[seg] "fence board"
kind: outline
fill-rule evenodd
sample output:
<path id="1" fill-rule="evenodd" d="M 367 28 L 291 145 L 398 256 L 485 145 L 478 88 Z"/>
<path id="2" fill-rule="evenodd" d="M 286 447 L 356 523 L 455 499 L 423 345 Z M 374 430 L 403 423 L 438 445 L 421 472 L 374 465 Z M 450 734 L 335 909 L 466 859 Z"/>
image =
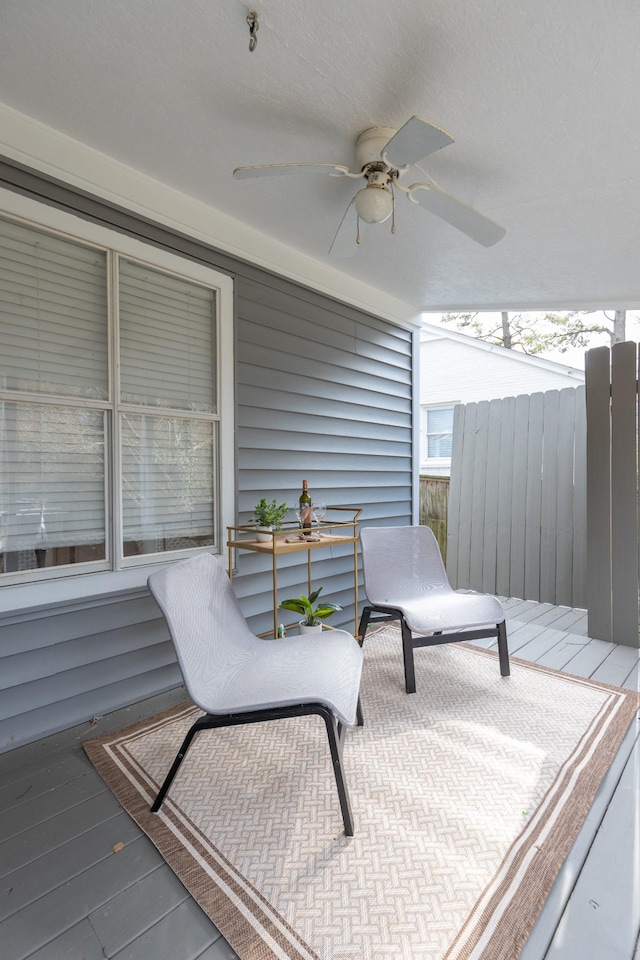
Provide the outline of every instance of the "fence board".
<path id="1" fill-rule="evenodd" d="M 586 456 L 586 410 L 585 387 L 581 386 L 575 390 L 575 420 L 573 473 L 575 478 L 573 493 L 573 539 L 572 562 L 572 586 L 570 592 L 562 602 L 575 607 L 587 609 L 587 508 L 586 479 L 587 475 Z M 583 484 L 576 480 L 581 477 L 586 480 Z"/>
<path id="2" fill-rule="evenodd" d="M 419 521 L 421 525 L 429 526 L 433 532 L 440 548 L 443 559 L 446 565 L 447 549 L 447 524 L 449 489 L 450 482 L 449 477 L 439 476 L 429 476 L 421 475 L 420 480 L 420 490 Z"/>
<path id="3" fill-rule="evenodd" d="M 559 392 L 558 467 L 557 515 L 556 528 L 556 576 L 555 580 L 556 604 L 572 606 L 574 534 L 574 476 L 577 391 L 573 388 L 566 388 Z"/>
<path id="4" fill-rule="evenodd" d="M 454 410 L 451 469 L 451 478 L 450 482 L 447 525 L 447 558 L 446 567 L 449 578 L 453 586 L 457 586 L 458 571 L 457 567 L 459 552 L 459 536 L 461 524 L 457 522 L 453 527 L 449 521 L 450 517 L 460 517 L 461 506 L 460 491 L 462 472 L 462 463 L 464 431 L 465 406 L 457 405 Z"/>
<path id="5" fill-rule="evenodd" d="M 476 411 L 476 422 L 474 438 L 473 479 L 471 502 L 471 526 L 469 560 L 469 583 L 482 583 L 482 572 L 485 522 L 485 509 L 487 482 L 487 452 L 489 417 L 489 401 L 482 401 L 477 404 Z"/>
<path id="6" fill-rule="evenodd" d="M 501 596 L 510 596 L 511 542 L 511 513 L 514 490 L 513 485 L 513 463 L 515 443 L 515 398 L 507 398 L 501 402 L 502 423 L 500 449 L 499 499 L 500 509 L 498 520 L 496 567 L 496 593 Z"/>
<path id="7" fill-rule="evenodd" d="M 589 636 L 602 640 L 612 641 L 610 517 L 609 508 L 611 495 L 610 474 L 610 351 L 608 347 L 600 347 L 587 351 L 585 371 L 587 422 L 587 515 L 589 519 L 587 530 L 587 570 L 588 626 Z"/>
<path id="8" fill-rule="evenodd" d="M 543 445 L 543 458 L 545 477 L 542 492 L 541 515 L 541 554 L 544 558 L 540 571 L 540 592 L 547 602 L 556 603 L 555 581 L 556 573 L 557 507 L 558 461 L 559 401 L 559 390 L 546 392 Z"/>
<path id="9" fill-rule="evenodd" d="M 523 597 L 527 598 L 540 597 L 540 582 L 541 578 L 540 565 L 543 449 L 546 394 L 536 393 L 529 396 L 529 409 L 527 467 L 524 572 L 524 590 Z"/>
<path id="10" fill-rule="evenodd" d="M 492 400 L 489 404 L 489 415 L 487 445 L 486 490 L 484 514 L 485 525 L 483 547 L 483 561 L 481 574 L 482 592 L 497 593 L 497 569 L 499 498 L 499 481 L 501 430 L 500 401 Z"/>
<path id="11" fill-rule="evenodd" d="M 636 415 L 636 345 L 630 341 L 614 345 L 611 352 L 611 522 L 612 556 L 611 576 L 612 580 L 612 639 L 617 643 L 637 645 L 638 631 L 638 560 L 637 537 L 630 535 L 630 531 L 636 531 L 638 523 L 637 490 Z"/>
<path id="12" fill-rule="evenodd" d="M 513 493 L 511 505 L 511 557 L 510 576 L 511 590 L 508 595 L 525 599 L 534 599 L 525 596 L 524 573 L 524 562 L 526 527 L 526 488 L 528 464 L 528 429 L 529 395 L 516 396 L 515 409 L 513 478 Z"/>
<path id="13" fill-rule="evenodd" d="M 475 455 L 475 439 L 477 404 L 465 406 L 464 419 L 464 432 L 460 484 L 460 495 L 457 568 L 457 588 L 469 589 L 471 585 L 470 574 L 471 527 L 472 519 L 472 501 L 474 481 L 473 471 Z"/>

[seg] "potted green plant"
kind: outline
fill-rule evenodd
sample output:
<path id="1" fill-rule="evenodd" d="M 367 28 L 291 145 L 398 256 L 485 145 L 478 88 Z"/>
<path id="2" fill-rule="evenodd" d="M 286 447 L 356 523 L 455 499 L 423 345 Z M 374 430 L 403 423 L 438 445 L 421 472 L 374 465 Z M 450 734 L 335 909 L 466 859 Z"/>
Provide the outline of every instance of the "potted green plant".
<path id="1" fill-rule="evenodd" d="M 274 530 L 278 530 L 282 529 L 282 522 L 289 509 L 286 503 L 277 504 L 275 498 L 269 502 L 263 496 L 254 508 L 252 520 L 258 525 L 256 536 L 257 540 L 266 541 L 271 540 L 270 532 Z"/>
<path id="2" fill-rule="evenodd" d="M 285 600 L 279 604 L 279 608 L 289 610 L 302 615 L 303 619 L 299 623 L 299 630 L 301 634 L 311 632 L 318 632 L 322 630 L 322 621 L 335 612 L 342 609 L 341 605 L 325 601 L 314 606 L 323 587 L 319 587 L 308 596 L 302 596 Z"/>

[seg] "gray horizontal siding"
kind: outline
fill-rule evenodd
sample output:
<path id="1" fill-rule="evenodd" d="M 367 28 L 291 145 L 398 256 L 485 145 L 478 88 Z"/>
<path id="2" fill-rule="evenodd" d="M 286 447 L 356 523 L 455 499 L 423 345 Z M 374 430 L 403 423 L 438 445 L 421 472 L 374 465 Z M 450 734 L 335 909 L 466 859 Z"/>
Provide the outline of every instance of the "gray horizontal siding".
<path id="1" fill-rule="evenodd" d="M 395 325 L 196 242 L 9 161 L 0 161 L 1 184 L 233 275 L 235 282 L 237 489 L 237 522 L 245 522 L 261 496 L 295 502 L 305 477 L 313 495 L 324 502 L 362 507 L 361 523 L 410 523 L 412 498 L 412 335 Z M 0 618 L 0 751 L 25 743 L 177 686 L 181 681 L 166 628 L 151 597 L 143 591 L 132 597 L 115 597 Z M 252 628 L 258 633 L 272 626 L 272 575 L 270 559 L 260 554 L 240 553 L 233 583 Z M 353 625 L 353 552 L 350 546 L 313 551 L 314 584 L 323 584 L 323 595 L 346 607 L 330 621 L 332 625 Z M 281 558 L 278 576 L 281 597 L 306 591 L 306 553 Z"/>
<path id="2" fill-rule="evenodd" d="M 312 496 L 324 502 L 362 508 L 361 523 L 407 523 L 411 517 L 412 409 L 412 335 L 385 322 L 305 291 L 267 287 L 237 278 L 237 358 L 238 506 L 240 522 L 247 520 L 255 503 L 263 495 L 293 504 L 299 497 L 302 479 L 307 478 Z M 323 593 L 346 608 L 331 619 L 331 625 L 353 625 L 353 554 L 350 546 L 313 552 L 312 570 L 314 585 L 323 585 Z M 235 585 L 253 629 L 259 632 L 270 629 L 272 587 L 271 560 L 261 555 L 239 553 Z M 277 560 L 279 595 L 306 593 L 306 552 Z"/>
<path id="3" fill-rule="evenodd" d="M 166 627 L 151 597 L 142 595 L 120 601 L 114 598 L 107 602 L 68 610 L 64 605 L 23 618 L 0 618 L 0 744 L 6 749 L 108 712 L 116 702 L 123 706 L 179 685 L 181 679 Z"/>

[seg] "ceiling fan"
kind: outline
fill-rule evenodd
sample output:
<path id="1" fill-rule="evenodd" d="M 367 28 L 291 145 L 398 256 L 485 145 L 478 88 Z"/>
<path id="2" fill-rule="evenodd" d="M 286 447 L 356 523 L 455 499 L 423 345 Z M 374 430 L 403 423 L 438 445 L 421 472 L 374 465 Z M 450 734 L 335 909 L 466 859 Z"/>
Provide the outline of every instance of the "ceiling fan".
<path id="1" fill-rule="evenodd" d="M 395 190 L 405 193 L 409 200 L 444 220 L 486 248 L 499 241 L 506 232 L 504 228 L 466 204 L 439 188 L 433 181 L 413 183 L 407 186 L 400 179 L 411 166 L 438 150 L 454 142 L 449 134 L 420 117 L 414 115 L 398 130 L 386 127 L 376 127 L 365 130 L 357 139 L 355 150 L 355 171 L 339 164 L 306 162 L 270 164 L 238 167 L 232 172 L 236 180 L 288 174 L 323 173 L 333 176 L 367 180 L 366 186 L 356 193 L 345 212 L 329 252 L 337 256 L 348 256 L 354 253 L 360 240 L 359 221 L 369 224 L 381 223 L 394 216 Z"/>

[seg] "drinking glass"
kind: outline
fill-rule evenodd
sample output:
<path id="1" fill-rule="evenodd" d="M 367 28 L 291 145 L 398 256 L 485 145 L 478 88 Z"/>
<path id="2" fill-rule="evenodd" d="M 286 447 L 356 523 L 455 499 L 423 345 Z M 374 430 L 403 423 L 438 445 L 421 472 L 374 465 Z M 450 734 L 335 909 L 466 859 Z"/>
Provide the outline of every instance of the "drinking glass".
<path id="1" fill-rule="evenodd" d="M 322 522 L 324 518 L 326 511 L 326 507 L 325 503 L 321 502 L 313 505 L 313 515 L 314 519 L 319 526 Z"/>

